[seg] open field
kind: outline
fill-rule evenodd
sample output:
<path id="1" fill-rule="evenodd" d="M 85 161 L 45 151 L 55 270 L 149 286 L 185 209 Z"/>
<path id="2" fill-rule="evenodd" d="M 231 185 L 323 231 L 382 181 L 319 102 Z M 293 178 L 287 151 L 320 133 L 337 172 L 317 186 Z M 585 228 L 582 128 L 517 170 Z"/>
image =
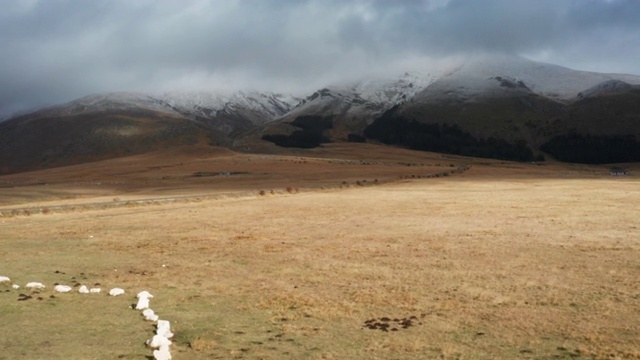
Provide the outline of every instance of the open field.
<path id="1" fill-rule="evenodd" d="M 0 177 L 0 209 L 72 206 L 66 211 L 0 216 L 0 273 L 23 285 L 29 281 L 42 281 L 49 287 L 28 301 L 17 301 L 20 291 L 0 284 L 0 359 L 143 359 L 152 353 L 142 344 L 154 331 L 130 305 L 138 291 L 148 290 L 155 295 L 150 306 L 163 318 L 169 319 L 176 334 L 172 351 L 175 359 L 461 359 L 640 358 L 640 177 L 611 178 L 605 168 L 556 164 L 542 166 L 453 157 L 393 149 L 378 151 L 367 145 L 356 150 L 338 146 L 292 155 L 265 155 L 224 153 L 177 154 L 171 157 L 136 157 L 43 172 Z M 51 299 L 53 282 L 71 284 L 76 281 L 109 289 L 117 286 L 128 290 L 124 296 L 57 294 Z M 176 201 L 139 205 L 128 200 L 187 196 L 191 197 Z M 469 165 L 471 170 L 446 176 L 422 177 Z M 120 207 L 99 206 L 111 202 L 124 202 Z"/>

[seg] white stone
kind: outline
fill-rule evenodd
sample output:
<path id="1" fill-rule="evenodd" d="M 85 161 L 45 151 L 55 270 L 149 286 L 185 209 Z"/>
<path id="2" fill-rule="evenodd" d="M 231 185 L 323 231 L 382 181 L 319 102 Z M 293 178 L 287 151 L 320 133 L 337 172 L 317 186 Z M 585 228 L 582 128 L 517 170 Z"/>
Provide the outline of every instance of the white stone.
<path id="1" fill-rule="evenodd" d="M 149 347 L 154 348 L 158 348 L 162 346 L 163 345 L 171 345 L 172 343 L 169 339 L 164 336 L 156 334 L 149 341 L 148 339 L 146 343 Z"/>
<path id="2" fill-rule="evenodd" d="M 147 291 L 146 290 L 138 293 L 137 296 L 138 299 L 143 298 L 153 298 L 154 296 Z"/>
<path id="3" fill-rule="evenodd" d="M 158 319 L 158 315 L 156 315 L 152 309 L 144 309 L 146 310 L 142 311 L 142 315 L 144 316 L 146 321 L 157 321 Z"/>
<path id="4" fill-rule="evenodd" d="M 45 287 L 46 286 L 39 282 L 30 282 L 26 284 L 25 287 L 31 289 L 44 289 Z"/>
<path id="5" fill-rule="evenodd" d="M 141 297 L 143 298 L 139 298 L 138 302 L 136 305 L 135 309 L 137 310 L 141 310 L 148 309 L 149 307 L 149 299 L 145 297 Z"/>
<path id="6" fill-rule="evenodd" d="M 54 291 L 62 293 L 70 292 L 72 289 L 72 287 L 65 285 L 57 285 L 54 287 Z"/>
<path id="7" fill-rule="evenodd" d="M 171 360 L 172 358 L 169 349 L 169 345 L 164 345 L 164 344 L 159 347 L 159 349 L 153 351 L 153 355 L 155 360 Z"/>
<path id="8" fill-rule="evenodd" d="M 114 288 L 110 290 L 109 293 L 110 296 L 117 296 L 121 295 L 125 293 L 124 289 L 118 288 Z"/>
<path id="9" fill-rule="evenodd" d="M 170 322 L 166 320 L 158 320 L 157 323 L 156 330 L 156 334 L 163 336 L 167 338 L 172 338 L 174 334 L 170 331 Z"/>

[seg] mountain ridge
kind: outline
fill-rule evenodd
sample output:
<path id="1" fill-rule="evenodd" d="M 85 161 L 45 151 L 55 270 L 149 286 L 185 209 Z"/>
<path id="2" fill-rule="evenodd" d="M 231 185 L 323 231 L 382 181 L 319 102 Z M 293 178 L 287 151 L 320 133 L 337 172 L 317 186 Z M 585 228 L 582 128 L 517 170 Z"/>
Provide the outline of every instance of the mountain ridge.
<path id="1" fill-rule="evenodd" d="M 380 141 L 393 145 L 408 146 L 402 141 L 383 141 L 369 129 L 378 121 L 377 129 L 392 129 L 379 126 L 382 122 L 398 131 L 405 131 L 391 123 L 438 125 L 439 129 L 481 145 L 494 144 L 525 146 L 533 154 L 543 155 L 542 146 L 555 137 L 575 133 L 612 136 L 640 136 L 639 110 L 636 105 L 640 76 L 624 74 L 605 74 L 574 70 L 556 65 L 537 62 L 518 57 L 500 56 L 484 56 L 434 71 L 408 71 L 396 76 L 379 76 L 329 85 L 305 96 L 269 92 L 247 91 L 224 92 L 180 91 L 157 93 L 123 92 L 90 95 L 62 104 L 47 107 L 0 122 L 0 160 L 5 172 L 51 166 L 108 157 L 131 152 L 144 152 L 163 144 L 202 143 L 244 150 L 263 149 L 282 144 L 319 146 L 322 142 L 359 141 Z M 123 147 L 126 151 L 109 147 L 111 143 Z M 59 138 L 59 143 L 37 136 Z M 605 110 L 612 101 L 618 108 Z M 53 161 L 54 156 L 63 157 L 66 161 Z M 411 125 L 411 129 L 434 129 Z M 423 138 L 437 142 L 432 134 Z M 397 133 L 400 138 L 416 136 Z M 37 126 L 48 128 L 44 134 Z M 90 151 L 95 147 L 104 152 Z M 83 144 L 78 147 L 72 146 L 76 142 Z M 64 136 L 65 132 L 76 137 Z M 44 161 L 42 154 L 49 154 Z"/>

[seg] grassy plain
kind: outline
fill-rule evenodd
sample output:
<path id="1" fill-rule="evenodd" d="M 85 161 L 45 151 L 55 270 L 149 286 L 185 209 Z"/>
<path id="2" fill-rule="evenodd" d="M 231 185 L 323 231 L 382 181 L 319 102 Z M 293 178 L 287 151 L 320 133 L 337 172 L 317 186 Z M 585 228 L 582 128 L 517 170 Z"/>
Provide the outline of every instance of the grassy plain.
<path id="1" fill-rule="evenodd" d="M 141 359 L 152 354 L 143 344 L 154 328 L 129 307 L 138 291 L 148 290 L 155 295 L 150 305 L 163 318 L 169 319 L 176 334 L 172 350 L 175 359 L 461 359 L 640 358 L 640 179 L 635 176 L 611 178 L 604 167 L 519 164 L 421 153 L 363 145 L 332 145 L 323 149 L 296 154 L 255 155 L 225 152 L 136 157 L 42 172 L 0 177 L 0 272 L 22 286 L 29 281 L 41 281 L 50 286 L 28 301 L 16 301 L 22 292 L 0 284 L 0 359 Z M 126 288 L 123 297 L 52 293 L 54 282 Z M 468 165 L 473 167 L 465 172 L 430 178 L 425 176 Z M 176 201 L 135 204 L 132 200 L 186 196 Z M 11 208 L 52 208 L 56 205 L 69 206 L 53 211 L 10 212 Z M 389 324 L 386 332 L 377 324 Z"/>

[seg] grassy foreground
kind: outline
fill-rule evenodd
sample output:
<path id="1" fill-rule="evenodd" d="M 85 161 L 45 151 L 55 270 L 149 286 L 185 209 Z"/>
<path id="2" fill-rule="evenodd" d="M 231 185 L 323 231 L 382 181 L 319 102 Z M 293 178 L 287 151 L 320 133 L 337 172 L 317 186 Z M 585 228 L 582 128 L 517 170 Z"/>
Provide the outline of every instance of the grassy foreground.
<path id="1" fill-rule="evenodd" d="M 176 336 L 172 350 L 175 359 L 341 359 L 640 358 L 640 184 L 637 178 L 500 178 L 483 175 L 475 177 L 472 169 L 468 175 L 396 182 L 375 186 L 232 198 L 132 207 L 0 218 L 0 273 L 23 285 L 29 281 L 43 281 L 49 287 L 28 301 L 17 301 L 20 291 L 0 284 L 0 359 L 142 359 L 152 354 L 142 343 L 152 335 L 153 327 L 129 307 L 138 291 L 148 290 L 155 295 L 150 304 L 160 317 L 171 321 Z M 53 294 L 53 282 L 71 284 L 75 281 L 108 289 L 117 286 L 128 290 L 124 296 L 113 298 L 106 295 Z"/>

